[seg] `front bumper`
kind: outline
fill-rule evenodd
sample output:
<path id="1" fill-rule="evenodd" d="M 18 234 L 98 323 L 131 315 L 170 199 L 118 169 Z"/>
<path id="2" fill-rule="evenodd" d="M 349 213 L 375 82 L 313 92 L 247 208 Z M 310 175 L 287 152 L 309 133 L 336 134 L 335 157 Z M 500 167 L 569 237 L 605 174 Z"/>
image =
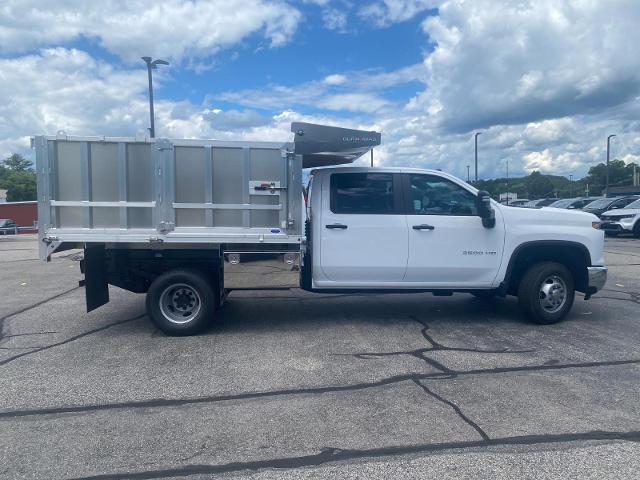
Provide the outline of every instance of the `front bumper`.
<path id="1" fill-rule="evenodd" d="M 607 267 L 601 266 L 595 266 L 591 267 L 587 267 L 588 275 L 588 290 L 586 296 L 587 300 L 590 295 L 602 289 L 606 283 L 608 270 Z"/>

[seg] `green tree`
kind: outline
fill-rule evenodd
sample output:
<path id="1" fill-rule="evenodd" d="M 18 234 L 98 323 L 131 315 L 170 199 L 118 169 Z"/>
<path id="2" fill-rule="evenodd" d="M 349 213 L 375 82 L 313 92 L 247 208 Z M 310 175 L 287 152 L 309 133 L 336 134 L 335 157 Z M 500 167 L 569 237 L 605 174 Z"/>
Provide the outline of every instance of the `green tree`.
<path id="1" fill-rule="evenodd" d="M 554 186 L 548 176 L 544 175 L 537 171 L 533 171 L 529 176 L 524 179 L 527 190 L 531 198 L 538 198 L 553 196 Z"/>
<path id="2" fill-rule="evenodd" d="M 31 170 L 33 163 L 29 160 L 25 158 L 20 154 L 14 153 L 5 159 L 3 163 L 5 167 L 11 170 L 16 171 L 24 171 Z"/>
<path id="3" fill-rule="evenodd" d="M 11 154 L 0 166 L 0 188 L 7 190 L 7 201 L 27 201 L 36 200 L 37 195 L 36 180 L 36 175 L 32 168 L 32 162 L 26 159 L 21 154 Z"/>

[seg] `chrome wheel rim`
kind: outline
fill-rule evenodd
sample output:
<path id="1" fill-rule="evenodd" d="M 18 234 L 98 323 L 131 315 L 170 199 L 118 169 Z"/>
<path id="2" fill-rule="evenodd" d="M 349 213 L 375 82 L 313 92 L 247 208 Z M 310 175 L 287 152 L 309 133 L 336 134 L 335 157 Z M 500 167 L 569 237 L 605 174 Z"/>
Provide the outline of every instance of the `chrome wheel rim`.
<path id="1" fill-rule="evenodd" d="M 567 289 L 564 281 L 559 275 L 549 275 L 541 284 L 539 290 L 539 302 L 543 310 L 549 313 L 555 313 L 561 310 L 565 304 L 567 299 Z"/>
<path id="2" fill-rule="evenodd" d="M 165 318 L 172 323 L 177 324 L 184 324 L 193 320 L 198 314 L 201 308 L 201 300 L 197 291 L 192 287 L 186 284 L 181 283 L 171 285 L 164 290 L 159 299 L 159 306 L 162 313 Z"/>

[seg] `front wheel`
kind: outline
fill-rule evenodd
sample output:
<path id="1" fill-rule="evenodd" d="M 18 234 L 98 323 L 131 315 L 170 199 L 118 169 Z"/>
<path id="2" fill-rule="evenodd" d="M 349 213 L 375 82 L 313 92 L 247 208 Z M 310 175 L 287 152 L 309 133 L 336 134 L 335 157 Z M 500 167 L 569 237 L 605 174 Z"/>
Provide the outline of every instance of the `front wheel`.
<path id="1" fill-rule="evenodd" d="M 146 299 L 146 310 L 153 323 L 167 335 L 178 336 L 193 335 L 203 330 L 213 318 L 216 300 L 212 286 L 208 278 L 196 270 L 174 270 L 165 273 L 156 278 L 149 288 Z"/>
<path id="2" fill-rule="evenodd" d="M 633 236 L 636 238 L 640 238 L 640 220 L 635 223 L 633 230 Z"/>
<path id="3" fill-rule="evenodd" d="M 520 283 L 518 291 L 519 303 L 527 317 L 532 321 L 539 324 L 552 324 L 561 321 L 568 313 L 574 303 L 575 289 L 572 273 L 563 265 L 553 262 L 543 262 L 531 266 L 525 273 Z"/>

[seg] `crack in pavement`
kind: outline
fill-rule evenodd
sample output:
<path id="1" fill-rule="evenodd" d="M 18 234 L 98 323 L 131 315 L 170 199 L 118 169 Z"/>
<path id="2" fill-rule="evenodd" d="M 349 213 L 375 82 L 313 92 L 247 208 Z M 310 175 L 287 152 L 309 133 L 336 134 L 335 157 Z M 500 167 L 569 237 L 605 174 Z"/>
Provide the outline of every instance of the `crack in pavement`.
<path id="1" fill-rule="evenodd" d="M 619 441 L 640 442 L 640 431 L 590 431 L 575 433 L 546 434 L 514 436 L 480 440 L 388 446 L 366 449 L 350 449 L 332 448 L 324 449 L 315 454 L 241 462 L 233 462 L 222 464 L 196 464 L 173 468 L 142 471 L 134 471 L 94 475 L 74 478 L 70 480 L 139 480 L 190 476 L 193 475 L 211 475 L 245 471 L 257 471 L 265 469 L 291 469 L 311 467 L 342 461 L 351 461 L 361 459 L 373 460 L 386 457 L 413 454 L 426 454 L 480 447 L 507 446 L 526 446 L 587 441 Z"/>
<path id="2" fill-rule="evenodd" d="M 343 385 L 274 390 L 267 391 L 184 398 L 166 399 L 160 398 L 144 400 L 112 403 L 54 407 L 25 410 L 12 410 L 0 411 L 0 420 L 39 415 L 52 415 L 101 411 L 121 409 L 174 407 L 197 404 L 209 404 L 221 402 L 274 397 L 290 395 L 309 395 L 339 392 L 349 392 L 385 386 L 408 381 L 425 380 L 443 380 L 466 376 L 500 374 L 504 373 L 550 371 L 578 368 L 590 368 L 640 364 L 640 358 L 630 360 L 622 360 L 565 364 L 550 364 L 509 367 L 502 367 L 461 371 L 455 371 L 451 374 L 440 373 L 410 374 L 399 375 L 385 378 L 377 381 Z"/>
<path id="3" fill-rule="evenodd" d="M 473 421 L 463 412 L 459 406 L 447 399 L 443 397 L 431 390 L 419 381 L 414 379 L 414 383 L 420 387 L 424 391 L 429 395 L 434 398 L 438 401 L 447 405 L 452 408 L 455 412 L 464 422 L 470 426 L 485 440 L 489 440 L 490 438 L 482 428 L 478 424 Z"/>
<path id="4" fill-rule="evenodd" d="M 44 304 L 48 302 L 56 299 L 81 288 L 80 286 L 77 286 L 50 297 L 31 305 L 14 312 L 6 315 L 0 318 L 0 341 L 5 338 L 9 338 L 9 336 L 4 336 L 3 333 L 4 329 L 5 321 L 10 318 L 35 308 Z"/>
<path id="5" fill-rule="evenodd" d="M 82 333 L 68 338 L 64 340 L 45 346 L 36 349 L 31 351 L 22 353 L 1 361 L 0 362 L 0 366 L 3 366 L 17 359 L 30 355 L 75 341 L 82 338 L 110 328 L 116 326 L 143 318 L 147 314 L 143 313 L 135 317 L 114 322 Z"/>
<path id="6" fill-rule="evenodd" d="M 425 355 L 427 352 L 442 351 L 448 351 L 478 353 L 488 353 L 499 354 L 506 353 L 510 354 L 535 352 L 535 349 L 519 350 L 511 350 L 507 348 L 499 349 L 481 349 L 465 347 L 452 347 L 444 345 L 436 341 L 428 332 L 430 327 L 427 323 L 412 315 L 408 315 L 410 319 L 422 325 L 421 334 L 426 341 L 432 346 L 418 349 L 404 351 L 384 352 L 362 352 L 351 354 L 339 354 L 344 355 L 354 356 L 355 358 L 367 360 L 367 359 L 391 356 L 405 355 L 414 357 L 425 362 L 445 374 L 451 374 L 455 375 L 456 371 L 449 368 L 443 364 Z"/>

